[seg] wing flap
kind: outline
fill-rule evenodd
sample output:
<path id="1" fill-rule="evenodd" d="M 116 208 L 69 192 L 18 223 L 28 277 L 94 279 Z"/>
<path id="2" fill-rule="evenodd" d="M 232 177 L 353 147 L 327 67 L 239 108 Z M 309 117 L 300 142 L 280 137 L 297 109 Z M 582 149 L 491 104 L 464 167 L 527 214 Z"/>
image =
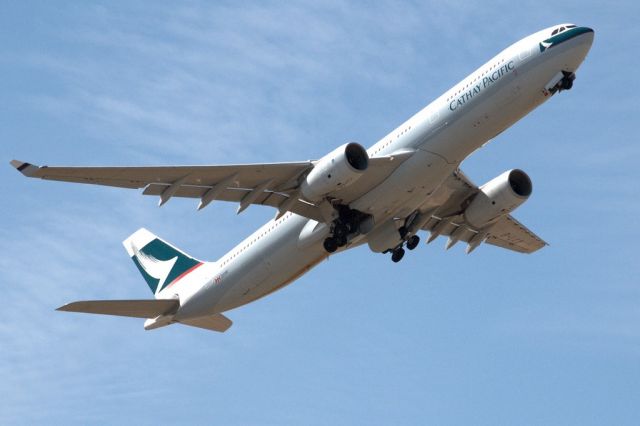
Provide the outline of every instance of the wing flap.
<path id="1" fill-rule="evenodd" d="M 58 311 L 86 313 L 131 317 L 142 318 L 154 318 L 161 315 L 166 315 L 175 313 L 179 307 L 179 300 L 174 300 L 158 299 L 156 300 L 108 300 L 86 301 L 79 301 L 70 303 L 57 308 Z"/>
<path id="2" fill-rule="evenodd" d="M 214 186 L 181 185 L 172 196 L 186 198 L 201 198 Z M 238 202 L 248 193 L 252 191 L 249 188 L 225 187 L 215 199 L 225 201 L 233 201 Z M 144 188 L 143 195 L 159 196 L 171 185 L 165 184 L 151 183 Z M 271 192 L 265 191 L 265 195 L 256 200 L 257 204 L 262 204 Z"/>
<path id="3" fill-rule="evenodd" d="M 254 200 L 252 204 L 269 206 L 277 208 L 287 201 L 291 196 L 295 196 L 295 193 L 285 193 L 266 190 Z M 295 203 L 290 206 L 288 210 L 299 215 L 321 222 L 325 221 L 319 210 L 315 205 L 299 199 Z M 253 189 L 245 188 L 227 187 L 215 196 L 215 200 L 233 202 L 239 202 Z M 173 196 L 177 197 L 202 199 L 208 191 L 212 189 L 212 186 L 206 186 L 184 185 L 179 188 Z M 143 195 L 160 196 L 169 185 L 163 184 L 149 184 L 143 192 Z"/>

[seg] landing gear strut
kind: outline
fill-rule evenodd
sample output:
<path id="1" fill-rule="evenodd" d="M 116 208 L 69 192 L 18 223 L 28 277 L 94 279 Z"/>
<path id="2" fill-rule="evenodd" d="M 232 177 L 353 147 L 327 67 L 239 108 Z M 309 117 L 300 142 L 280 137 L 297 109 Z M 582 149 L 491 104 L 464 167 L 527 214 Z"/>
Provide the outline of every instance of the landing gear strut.
<path id="1" fill-rule="evenodd" d="M 559 84 L 559 91 L 568 90 L 570 90 L 573 86 L 573 82 L 576 78 L 575 73 L 572 72 L 562 71 L 563 75 L 563 77 Z"/>
<path id="2" fill-rule="evenodd" d="M 393 249 L 387 250 L 385 253 L 391 252 L 392 254 L 391 258 L 394 263 L 398 262 L 404 257 L 405 251 L 403 247 L 405 244 L 404 240 L 403 242 Z M 406 248 L 409 250 L 414 250 L 418 245 L 421 239 L 416 235 L 411 235 L 406 241 Z M 407 232 L 401 227 L 399 231 L 403 239 L 406 237 Z"/>
<path id="3" fill-rule="evenodd" d="M 558 81 L 552 86 L 547 87 L 547 89 L 551 95 L 565 90 L 569 90 L 573 87 L 573 83 L 576 77 L 575 73 L 568 71 L 562 71 L 551 81 Z M 559 78 L 559 81 L 554 79 Z"/>

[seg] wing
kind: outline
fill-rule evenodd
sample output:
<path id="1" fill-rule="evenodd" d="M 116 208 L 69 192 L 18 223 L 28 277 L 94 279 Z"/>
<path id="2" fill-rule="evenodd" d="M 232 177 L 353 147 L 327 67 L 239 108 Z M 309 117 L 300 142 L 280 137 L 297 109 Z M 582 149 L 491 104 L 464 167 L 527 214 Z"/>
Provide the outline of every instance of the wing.
<path id="1" fill-rule="evenodd" d="M 278 217 L 289 211 L 320 222 L 326 222 L 325 217 L 318 206 L 300 197 L 298 189 L 301 181 L 314 166 L 314 161 L 282 163 L 227 165 L 181 166 L 123 167 L 60 167 L 38 166 L 13 159 L 10 164 L 27 177 L 69 182 L 137 189 L 144 188 L 143 195 L 160 196 L 159 205 L 163 205 L 172 197 L 196 198 L 200 200 L 198 209 L 202 209 L 214 200 L 239 202 L 238 214 L 252 204 L 272 206 L 278 209 Z M 358 181 L 357 192 L 351 196 L 356 197 L 366 192 L 389 176 L 412 153 L 403 152 L 384 157 L 371 158 L 367 172 Z"/>
<path id="2" fill-rule="evenodd" d="M 191 166 L 112 167 L 42 167 L 14 160 L 10 163 L 26 176 L 40 179 L 110 186 L 135 189 L 144 188 L 143 194 L 160 196 L 160 206 L 165 203 L 172 197 L 200 198 L 199 210 L 215 200 L 240 202 L 239 212 L 253 203 L 278 207 L 293 196 L 298 183 L 298 178 L 313 167 L 313 162 L 231 165 Z M 288 210 L 301 215 L 321 221 L 322 217 L 317 208 L 312 204 L 298 199 L 289 203 Z"/>
<path id="3" fill-rule="evenodd" d="M 480 229 L 473 228 L 464 221 L 462 214 L 469 202 L 479 189 L 466 177 L 462 171 L 458 170 L 451 175 L 421 209 L 432 213 L 421 228 L 430 232 L 429 242 L 441 235 L 448 236 L 447 249 L 460 241 L 468 243 L 467 253 L 471 252 L 483 242 L 522 253 L 532 253 L 548 244 L 510 215 L 504 215 L 484 228 Z"/>
<path id="4" fill-rule="evenodd" d="M 492 228 L 486 242 L 493 245 L 523 253 L 532 253 L 548 244 L 510 215 L 502 217 Z"/>

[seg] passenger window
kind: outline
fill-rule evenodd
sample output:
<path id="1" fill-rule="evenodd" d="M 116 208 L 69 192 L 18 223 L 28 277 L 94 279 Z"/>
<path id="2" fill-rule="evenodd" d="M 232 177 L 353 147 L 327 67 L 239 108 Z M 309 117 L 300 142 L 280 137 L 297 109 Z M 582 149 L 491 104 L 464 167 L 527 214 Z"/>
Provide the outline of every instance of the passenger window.
<path id="1" fill-rule="evenodd" d="M 557 29 L 555 29 L 552 33 L 552 35 L 556 35 L 557 34 L 559 30 Z"/>

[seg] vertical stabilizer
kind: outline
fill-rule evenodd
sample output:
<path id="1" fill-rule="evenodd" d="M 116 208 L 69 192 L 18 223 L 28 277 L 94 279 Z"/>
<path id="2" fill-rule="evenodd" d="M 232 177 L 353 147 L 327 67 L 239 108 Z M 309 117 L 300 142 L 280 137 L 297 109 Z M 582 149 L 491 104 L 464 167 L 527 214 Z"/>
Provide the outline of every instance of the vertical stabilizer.
<path id="1" fill-rule="evenodd" d="M 204 263 L 190 256 L 168 243 L 162 240 L 143 227 L 123 241 L 123 245 L 136 266 L 146 281 L 151 290 L 156 296 L 164 289 Z"/>

